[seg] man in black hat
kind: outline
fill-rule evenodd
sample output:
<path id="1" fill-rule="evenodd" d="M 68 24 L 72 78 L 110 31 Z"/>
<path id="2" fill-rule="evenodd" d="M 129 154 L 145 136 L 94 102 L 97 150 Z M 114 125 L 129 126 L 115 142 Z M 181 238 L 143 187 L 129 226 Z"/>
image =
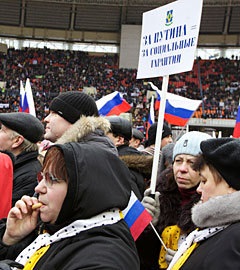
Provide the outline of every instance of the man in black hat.
<path id="1" fill-rule="evenodd" d="M 126 119 L 119 116 L 109 116 L 107 118 L 111 125 L 111 131 L 107 135 L 113 142 L 117 148 L 119 156 L 123 160 L 130 170 L 131 174 L 131 179 L 132 189 L 140 201 L 143 197 L 144 192 L 146 188 L 146 180 L 149 176 L 151 172 L 152 160 L 148 158 L 135 148 L 129 146 L 129 142 L 132 137 L 132 126 L 130 122 Z"/>
<path id="2" fill-rule="evenodd" d="M 132 137 L 130 141 L 129 142 L 129 146 L 136 148 L 138 151 L 144 138 L 144 134 L 139 130 L 135 128 L 133 128 L 132 131 Z"/>
<path id="3" fill-rule="evenodd" d="M 49 108 L 50 112 L 48 116 L 44 120 L 45 124 L 46 123 L 44 139 L 51 141 L 49 142 L 55 143 L 73 124 L 79 120 L 81 116 L 99 116 L 97 106 L 93 98 L 87 94 L 77 91 L 69 91 L 60 94 L 52 100 Z"/>
<path id="4" fill-rule="evenodd" d="M 1 125 L 0 134 L 0 150 L 8 151 L 12 153 L 15 157 L 14 171 L 13 188 L 12 204 L 14 205 L 16 201 L 20 199 L 23 195 L 27 195 L 32 196 L 34 192 L 34 189 L 37 184 L 37 174 L 41 169 L 41 164 L 38 159 L 38 147 L 37 143 L 42 139 L 44 132 L 44 127 L 40 120 L 30 114 L 21 112 L 15 113 L 0 113 L 0 121 Z"/>
<path id="5" fill-rule="evenodd" d="M 155 123 L 151 125 L 148 131 L 148 140 L 146 141 L 145 148 L 145 149 L 141 151 L 145 154 L 152 155 L 154 155 L 155 145 L 157 129 L 157 123 Z M 161 149 L 168 144 L 173 142 L 171 128 L 166 124 L 168 123 L 164 123 L 163 125 L 161 141 L 160 149 Z"/>

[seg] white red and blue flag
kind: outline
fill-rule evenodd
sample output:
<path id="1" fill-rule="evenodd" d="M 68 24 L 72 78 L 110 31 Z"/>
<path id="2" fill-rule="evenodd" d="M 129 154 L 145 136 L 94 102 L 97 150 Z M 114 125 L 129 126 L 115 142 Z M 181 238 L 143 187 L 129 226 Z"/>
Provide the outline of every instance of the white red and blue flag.
<path id="1" fill-rule="evenodd" d="M 165 111 L 164 118 L 169 124 L 174 125 L 181 126 L 185 126 L 194 113 L 202 102 L 202 100 L 194 100 L 170 93 L 167 93 L 166 102 L 166 106 Z M 155 105 L 155 109 L 159 109 L 159 107 L 161 103 L 161 99 L 162 91 L 158 90 L 156 91 L 157 95 L 157 99 Z"/>
<path id="2" fill-rule="evenodd" d="M 152 221 L 152 217 L 137 198 L 133 191 L 132 190 L 130 199 L 127 208 L 126 208 L 122 211 L 123 213 L 125 222 L 127 223 L 130 229 L 132 235 L 135 241 L 137 240 L 137 239 L 143 231 L 150 223 Z"/>
<path id="3" fill-rule="evenodd" d="M 96 101 L 96 102 L 98 109 L 100 115 L 105 116 L 115 115 L 119 115 L 122 113 L 128 112 L 131 108 L 131 106 L 125 99 L 121 97 L 120 93 L 117 91 L 107 95 Z"/>

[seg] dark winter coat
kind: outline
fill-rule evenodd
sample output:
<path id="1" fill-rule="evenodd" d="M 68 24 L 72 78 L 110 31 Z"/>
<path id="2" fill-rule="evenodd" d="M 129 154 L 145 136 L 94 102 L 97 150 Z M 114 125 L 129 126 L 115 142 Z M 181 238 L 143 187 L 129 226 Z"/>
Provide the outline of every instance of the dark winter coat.
<path id="1" fill-rule="evenodd" d="M 183 270 L 213 270 L 220 269 L 235 270 L 240 269 L 240 213 L 239 209 L 240 201 L 240 190 L 231 194 L 229 194 L 212 198 L 206 202 L 195 206 L 192 211 L 192 218 L 196 226 L 200 228 L 204 228 L 215 227 L 225 225 L 230 225 L 216 234 L 199 243 L 199 245 L 190 256 L 180 269 Z"/>
<path id="2" fill-rule="evenodd" d="M 197 194 L 193 195 L 188 204 L 181 206 L 181 195 L 178 189 L 178 187 L 174 179 L 173 170 L 172 166 L 167 167 L 160 175 L 157 180 L 156 191 L 160 191 L 160 216 L 159 221 L 156 227 L 155 227 L 160 236 L 165 227 L 172 225 L 177 225 L 186 233 L 190 232 L 196 228 L 191 219 L 191 208 L 195 202 L 199 201 L 199 195 Z M 140 236 L 136 242 L 138 250 L 141 263 L 141 270 L 155 270 L 159 268 L 158 260 L 161 247 L 161 243 L 153 230 L 149 226 Z"/>
<path id="3" fill-rule="evenodd" d="M 69 131 L 60 141 L 66 144 L 57 144 L 51 147 L 59 147 L 63 152 L 67 166 L 68 173 L 69 177 L 67 194 L 56 222 L 54 225 L 44 224 L 44 228 L 53 233 L 77 220 L 88 219 L 112 208 L 124 209 L 127 205 L 130 197 L 131 187 L 128 179 L 130 175 L 129 171 L 125 164 L 120 160 L 114 147 L 108 138 L 104 134 L 105 128 L 109 126 L 104 119 L 91 117 L 82 117 Z M 124 220 L 121 220 L 116 223 L 97 227 L 83 231 L 76 235 L 51 244 L 49 249 L 40 259 L 34 267 L 34 270 L 46 270 L 53 269 L 62 270 L 85 269 L 120 269 L 124 270 L 128 269 L 135 270 L 139 270 L 139 261 L 135 244 L 128 227 Z M 0 242 L 0 259 L 15 259 L 18 253 L 36 237 L 37 229 L 33 234 L 28 236 L 19 244 L 9 247 Z M 4 227 L 0 229 L 0 233 L 3 234 Z M 74 137 L 76 142 L 67 142 L 74 141 Z"/>
<path id="4" fill-rule="evenodd" d="M 164 170 L 158 179 L 157 183 L 156 190 L 160 192 L 160 198 L 159 196 L 160 204 L 160 217 L 159 221 L 157 225 L 158 232 L 161 234 L 164 229 L 168 226 L 173 225 L 178 225 L 184 233 L 189 233 L 197 227 L 193 223 L 191 219 L 191 209 L 194 204 L 199 201 L 200 196 L 196 192 L 196 187 L 192 188 L 187 199 L 187 203 L 183 205 L 181 203 L 183 199 L 178 187 L 174 178 L 172 165 L 168 167 L 168 168 Z"/>
<path id="5" fill-rule="evenodd" d="M 131 173 L 131 180 L 130 178 L 132 188 L 135 194 L 138 198 L 140 201 L 143 198 L 145 189 L 146 189 L 148 184 L 151 177 L 151 174 L 153 158 L 152 156 L 143 155 L 141 152 L 134 148 L 126 145 L 122 145 L 118 147 L 117 147 L 120 159 L 123 160 L 129 169 Z"/>
<path id="6" fill-rule="evenodd" d="M 27 195 L 32 196 L 34 193 L 34 189 L 37 184 L 37 174 L 41 169 L 41 164 L 38 159 L 38 151 L 33 151 L 35 152 L 23 152 L 17 156 L 15 161 L 14 168 L 13 192 L 12 201 L 12 205 L 14 206 L 17 200 L 21 199 L 22 195 Z"/>

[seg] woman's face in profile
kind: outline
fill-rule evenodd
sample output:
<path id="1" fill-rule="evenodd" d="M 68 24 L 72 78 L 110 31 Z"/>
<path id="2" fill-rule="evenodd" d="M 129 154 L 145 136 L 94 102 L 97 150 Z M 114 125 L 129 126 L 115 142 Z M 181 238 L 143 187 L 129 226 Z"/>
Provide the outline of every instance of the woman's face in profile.
<path id="1" fill-rule="evenodd" d="M 40 216 L 42 221 L 54 224 L 57 219 L 58 216 L 67 193 L 68 185 L 65 179 L 59 179 L 56 177 L 51 173 L 51 169 L 49 168 L 48 172 L 46 170 L 41 173 L 38 185 L 36 186 L 35 190 L 39 195 L 38 201 L 42 203 L 42 205 L 40 208 Z"/>
<path id="2" fill-rule="evenodd" d="M 229 186 L 227 182 L 223 179 L 220 181 L 216 181 L 213 174 L 207 165 L 206 164 L 200 172 L 201 180 L 199 185 L 197 189 L 197 191 L 201 196 L 200 201 L 205 202 L 209 200 L 209 199 L 213 197 L 220 196 L 232 193 L 232 192 L 236 191 L 236 190 Z"/>

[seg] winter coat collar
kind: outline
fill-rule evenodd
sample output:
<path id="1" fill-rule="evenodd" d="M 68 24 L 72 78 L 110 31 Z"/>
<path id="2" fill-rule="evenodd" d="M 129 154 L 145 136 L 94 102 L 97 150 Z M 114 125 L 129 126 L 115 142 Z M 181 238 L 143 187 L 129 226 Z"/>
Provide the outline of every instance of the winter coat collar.
<path id="1" fill-rule="evenodd" d="M 240 190 L 230 194 L 215 197 L 210 199 L 204 203 L 200 202 L 195 205 L 192 209 L 192 219 L 195 225 L 201 228 L 211 227 L 225 225 L 233 223 L 240 221 Z"/>
<path id="2" fill-rule="evenodd" d="M 101 130 L 105 136 L 110 129 L 110 123 L 106 118 L 102 117 L 91 117 L 81 116 L 81 118 L 70 127 L 62 136 L 62 137 L 57 140 L 56 144 L 61 144 L 69 142 L 76 142 L 80 141 L 85 137 L 90 134 L 97 131 L 97 130 Z"/>

